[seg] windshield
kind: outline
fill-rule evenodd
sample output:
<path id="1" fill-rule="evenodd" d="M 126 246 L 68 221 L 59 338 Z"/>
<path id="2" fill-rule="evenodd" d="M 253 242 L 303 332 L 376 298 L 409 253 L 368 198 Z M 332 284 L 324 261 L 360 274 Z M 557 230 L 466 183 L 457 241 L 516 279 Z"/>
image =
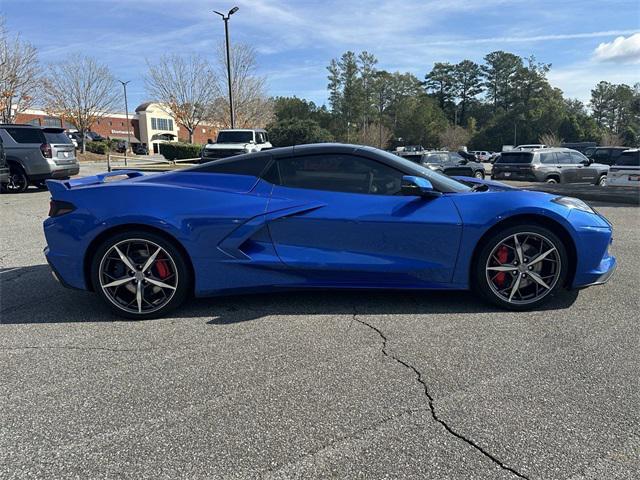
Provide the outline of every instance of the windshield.
<path id="1" fill-rule="evenodd" d="M 391 160 L 398 165 L 398 167 L 409 175 L 417 176 L 428 179 L 433 185 L 435 189 L 443 193 L 452 192 L 469 192 L 472 188 L 452 178 L 434 171 L 428 168 L 416 163 L 388 152 L 377 149 L 372 149 L 378 154 Z"/>
<path id="2" fill-rule="evenodd" d="M 44 133 L 47 143 L 52 144 L 72 144 L 71 140 L 64 131 L 56 130 L 44 130 Z"/>
<path id="3" fill-rule="evenodd" d="M 499 158 L 495 163 L 504 164 L 527 164 L 531 163 L 534 154 L 526 152 L 503 152 Z"/>
<path id="4" fill-rule="evenodd" d="M 216 143 L 248 143 L 253 141 L 253 132 L 249 131 L 221 131 L 218 135 Z"/>

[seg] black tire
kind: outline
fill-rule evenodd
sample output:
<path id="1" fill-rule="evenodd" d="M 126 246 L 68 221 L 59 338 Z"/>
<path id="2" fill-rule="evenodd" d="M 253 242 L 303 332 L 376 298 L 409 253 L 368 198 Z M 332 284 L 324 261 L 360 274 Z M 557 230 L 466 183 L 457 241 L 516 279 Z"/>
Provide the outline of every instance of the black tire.
<path id="1" fill-rule="evenodd" d="M 4 191 L 8 193 L 22 193 L 26 191 L 29 185 L 29 180 L 26 174 L 22 168 L 18 165 L 11 163 L 9 166 L 9 181 L 4 187 Z"/>
<path id="2" fill-rule="evenodd" d="M 35 187 L 39 189 L 39 190 L 43 190 L 43 191 L 48 189 L 46 183 L 46 181 L 42 180 L 33 183 Z"/>
<path id="3" fill-rule="evenodd" d="M 472 288 L 486 300 L 505 309 L 520 311 L 533 309 L 545 303 L 565 287 L 566 280 L 569 267 L 569 257 L 565 245 L 554 232 L 542 226 L 534 224 L 519 224 L 496 232 L 483 242 L 472 266 Z M 544 237 L 556 250 L 560 265 L 553 267 L 555 276 L 556 267 L 558 273 L 549 289 L 545 290 L 537 299 L 533 298 L 525 303 L 513 303 L 517 300 L 512 301 L 500 295 L 490 285 L 489 274 L 487 270 L 489 258 L 493 251 L 507 239 L 515 234 L 522 240 L 527 233 Z M 526 271 L 522 274 L 516 265 L 511 272 L 505 272 L 509 279 L 515 283 L 514 277 L 521 275 L 525 277 Z M 532 279 L 527 277 L 530 286 L 523 288 L 528 288 L 532 285 L 537 290 L 541 287 L 536 287 Z M 514 276 L 513 271 L 519 272 Z"/>
<path id="4" fill-rule="evenodd" d="M 606 186 L 607 175 L 601 175 L 596 183 L 598 186 L 602 187 Z"/>
<path id="5" fill-rule="evenodd" d="M 545 183 L 553 184 L 557 184 L 560 183 L 559 179 L 555 177 L 548 177 L 545 181 Z"/>
<path id="6" fill-rule="evenodd" d="M 184 255 L 174 243 L 157 234 L 141 230 L 132 230 L 125 232 L 119 233 L 109 237 L 101 243 L 95 251 L 91 263 L 91 280 L 94 290 L 111 309 L 118 315 L 130 319 L 141 320 L 161 317 L 182 304 L 189 295 L 193 281 L 191 272 Z M 119 245 L 125 242 L 137 242 L 148 242 L 163 249 L 163 255 L 167 254 L 167 261 L 171 261 L 171 268 L 175 267 L 175 288 L 172 295 L 167 303 L 156 309 L 139 313 L 128 310 L 116 303 L 116 299 L 107 295 L 103 289 L 100 281 L 101 269 L 105 256 L 115 245 Z M 157 288 L 144 281 L 143 290 Z M 137 282 L 132 280 L 132 284 Z"/>
<path id="7" fill-rule="evenodd" d="M 474 173 L 474 177 L 480 179 L 484 179 L 485 177 L 484 173 L 481 171 L 479 170 Z"/>

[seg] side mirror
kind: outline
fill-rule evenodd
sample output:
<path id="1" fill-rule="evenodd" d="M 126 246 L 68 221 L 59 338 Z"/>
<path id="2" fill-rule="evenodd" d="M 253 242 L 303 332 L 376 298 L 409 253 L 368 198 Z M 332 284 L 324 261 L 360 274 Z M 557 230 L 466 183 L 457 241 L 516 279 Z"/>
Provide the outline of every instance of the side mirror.
<path id="1" fill-rule="evenodd" d="M 408 196 L 431 197 L 441 196 L 441 193 L 434 190 L 433 186 L 430 181 L 424 178 L 415 176 L 402 176 L 401 191 L 402 195 Z"/>
<path id="2" fill-rule="evenodd" d="M 585 159 L 580 162 L 583 166 L 587 166 L 591 163 L 589 159 Z"/>

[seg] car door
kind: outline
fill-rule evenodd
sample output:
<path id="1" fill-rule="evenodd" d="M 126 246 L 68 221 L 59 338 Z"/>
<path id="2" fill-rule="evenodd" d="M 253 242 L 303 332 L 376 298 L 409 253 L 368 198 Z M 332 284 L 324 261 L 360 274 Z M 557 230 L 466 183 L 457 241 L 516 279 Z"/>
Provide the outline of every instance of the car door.
<path id="1" fill-rule="evenodd" d="M 288 267 L 299 270 L 316 282 L 328 281 L 346 284 L 415 287 L 450 282 L 460 241 L 461 221 L 452 200 L 446 195 L 430 199 L 400 195 L 402 172 L 373 159 L 353 154 L 317 154 L 293 156 L 277 159 L 272 168 L 263 178 L 273 184 L 272 201 L 289 200 L 318 207 L 271 221 L 268 226 L 277 254 Z"/>
<path id="2" fill-rule="evenodd" d="M 464 176 L 473 176 L 473 170 L 472 166 L 470 166 L 468 161 L 459 154 L 455 152 L 448 152 L 448 169 L 446 173 L 451 176 L 455 175 Z"/>
<path id="3" fill-rule="evenodd" d="M 556 153 L 556 158 L 557 166 L 559 170 L 561 178 L 561 183 L 576 183 L 578 176 L 577 174 L 578 166 L 577 162 L 574 162 L 569 151 L 560 151 Z"/>
<path id="4" fill-rule="evenodd" d="M 598 170 L 594 167 L 590 165 L 584 165 L 584 163 L 588 162 L 588 159 L 580 153 L 576 151 L 570 153 L 572 161 L 576 163 L 577 170 L 576 171 L 576 182 L 581 183 L 595 183 L 598 176 Z"/>

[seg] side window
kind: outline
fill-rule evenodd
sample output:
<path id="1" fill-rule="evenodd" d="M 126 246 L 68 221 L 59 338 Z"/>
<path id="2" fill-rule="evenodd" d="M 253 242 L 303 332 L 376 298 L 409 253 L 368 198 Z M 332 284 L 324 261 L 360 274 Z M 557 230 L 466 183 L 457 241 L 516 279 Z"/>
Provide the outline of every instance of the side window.
<path id="1" fill-rule="evenodd" d="M 555 153 L 551 152 L 541 152 L 543 153 L 539 153 L 540 162 L 543 164 L 556 164 L 556 157 Z"/>
<path id="2" fill-rule="evenodd" d="M 441 158 L 439 154 L 429 154 L 423 156 L 423 163 L 426 163 L 437 164 L 441 163 Z"/>
<path id="3" fill-rule="evenodd" d="M 573 163 L 579 164 L 584 161 L 588 159 L 578 152 L 570 152 Z"/>
<path id="4" fill-rule="evenodd" d="M 593 158 L 594 162 L 607 162 L 609 157 L 609 150 L 607 149 L 597 149 L 593 155 Z"/>
<path id="5" fill-rule="evenodd" d="M 280 179 L 282 185 L 287 187 L 353 193 L 389 195 L 395 195 L 399 193 L 401 188 L 402 172 L 376 161 L 352 155 L 336 154 L 312 155 L 288 158 L 278 160 Z"/>
<path id="6" fill-rule="evenodd" d="M 611 163 L 615 163 L 615 162 L 617 159 L 624 151 L 623 149 L 612 149 L 611 152 Z"/>
<path id="7" fill-rule="evenodd" d="M 5 129 L 8 134 L 18 143 L 23 144 L 40 144 L 45 143 L 44 135 L 40 129 L 28 128 L 24 128 L 6 127 Z"/>
<path id="8" fill-rule="evenodd" d="M 560 151 L 562 152 L 556 152 L 557 163 L 565 165 L 574 163 L 569 152 L 563 151 L 565 152 Z"/>
<path id="9" fill-rule="evenodd" d="M 449 155 L 445 153 L 439 153 L 441 154 L 437 154 L 439 161 L 438 163 L 444 163 L 448 162 L 449 158 Z"/>

